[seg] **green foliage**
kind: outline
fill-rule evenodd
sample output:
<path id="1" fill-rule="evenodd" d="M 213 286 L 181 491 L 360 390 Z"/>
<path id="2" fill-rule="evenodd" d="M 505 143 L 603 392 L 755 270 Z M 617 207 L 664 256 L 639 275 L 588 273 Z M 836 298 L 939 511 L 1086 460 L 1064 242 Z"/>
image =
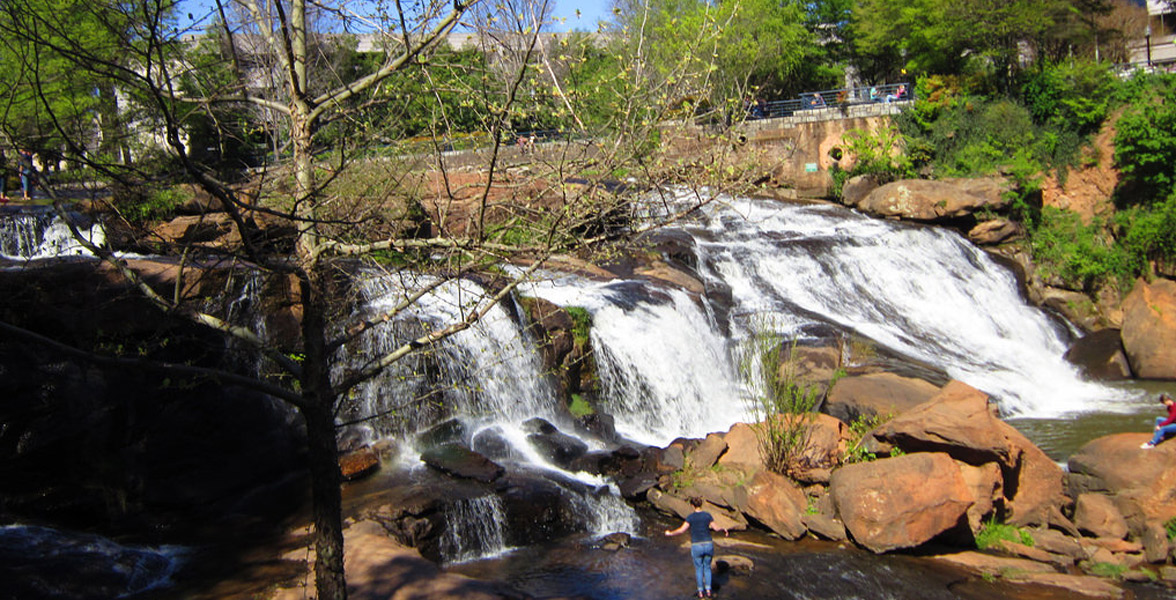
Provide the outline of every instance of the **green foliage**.
<path id="1" fill-rule="evenodd" d="M 855 129 L 846 133 L 843 138 L 848 153 L 857 159 L 849 175 L 872 174 L 881 182 L 885 182 L 913 176 L 912 165 L 903 149 L 902 139 L 896 127 L 886 125 L 874 131 Z"/>
<path id="2" fill-rule="evenodd" d="M 1134 92 L 1134 98 L 1116 124 L 1115 149 L 1114 161 L 1123 176 L 1119 196 L 1122 205 L 1150 204 L 1167 197 L 1176 189 L 1176 100 L 1176 75 L 1156 75 L 1139 78 L 1147 88 Z"/>
<path id="3" fill-rule="evenodd" d="M 975 537 L 976 544 L 979 549 L 988 549 L 998 547 L 1001 541 L 1013 542 L 1032 547 L 1036 543 L 1029 533 L 1014 526 L 998 522 L 993 517 L 984 522 Z"/>
<path id="4" fill-rule="evenodd" d="M 1057 130 L 1071 129 L 1085 135 L 1096 131 L 1105 119 L 1112 104 L 1116 80 L 1106 64 L 1082 61 L 1065 61 L 1054 65 L 1046 65 L 1028 77 L 1022 88 L 1022 94 L 1026 105 L 1037 123 L 1051 125 Z"/>
<path id="5" fill-rule="evenodd" d="M 1102 562 L 1096 562 L 1088 565 L 1086 569 L 1089 574 L 1099 577 L 1118 579 L 1128 570 L 1127 566 L 1122 564 Z"/>
<path id="6" fill-rule="evenodd" d="M 1167 536 L 1170 541 L 1176 541 L 1176 516 L 1167 520 L 1164 524 L 1165 529 Z"/>
<path id="7" fill-rule="evenodd" d="M 124 218 L 133 223 L 140 223 L 162 219 L 173 214 L 176 207 L 191 199 L 191 193 L 184 187 L 163 187 L 157 188 L 145 185 L 143 193 L 133 194 L 117 203 L 117 208 Z"/>
<path id="8" fill-rule="evenodd" d="M 581 394 L 571 394 L 571 401 L 568 406 L 569 411 L 573 417 L 581 418 L 595 413 L 595 410 L 590 403 L 585 400 Z"/>
<path id="9" fill-rule="evenodd" d="M 1119 229 L 1118 241 L 1127 256 L 1128 266 L 1127 276 L 1132 277 L 1149 273 L 1151 261 L 1158 261 L 1169 264 L 1176 264 L 1176 190 L 1167 199 L 1153 206 L 1136 206 L 1116 213 L 1115 222 Z"/>
<path id="10" fill-rule="evenodd" d="M 795 358 L 795 342 L 790 346 L 785 344 L 783 338 L 766 327 L 761 327 L 759 332 L 749 340 L 749 348 L 741 361 L 740 368 L 745 377 L 757 388 L 751 399 L 751 410 L 757 422 L 753 427 L 765 466 L 773 472 L 788 475 L 804 466 L 802 460 L 813 429 L 814 411 L 822 395 L 821 387 L 804 382 L 798 376 L 799 361 Z"/>
<path id="11" fill-rule="evenodd" d="M 589 343 L 590 334 L 592 326 L 592 315 L 588 310 L 582 307 L 569 306 L 564 309 L 569 315 L 573 322 L 573 331 L 572 329 L 574 343 L 579 346 L 583 346 Z"/>
<path id="12" fill-rule="evenodd" d="M 893 418 L 892 413 L 887 415 L 859 416 L 849 426 L 850 438 L 847 442 L 847 449 L 842 461 L 846 464 L 850 464 L 873 461 L 877 458 L 876 454 L 867 450 L 863 445 L 864 438 L 867 433 Z"/>
<path id="13" fill-rule="evenodd" d="M 1084 224 L 1077 213 L 1047 206 L 1041 213 L 1041 222 L 1033 232 L 1031 240 L 1034 259 L 1045 274 L 1059 277 L 1072 289 L 1090 290 L 1113 279 L 1129 279 L 1133 272 L 1131 258 L 1123 247 L 1116 244 L 1101 221 Z"/>

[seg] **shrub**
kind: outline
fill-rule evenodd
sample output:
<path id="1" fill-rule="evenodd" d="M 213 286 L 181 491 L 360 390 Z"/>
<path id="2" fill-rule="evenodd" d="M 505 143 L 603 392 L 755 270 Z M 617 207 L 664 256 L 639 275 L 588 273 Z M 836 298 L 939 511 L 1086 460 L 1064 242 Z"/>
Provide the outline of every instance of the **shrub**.
<path id="1" fill-rule="evenodd" d="M 849 464 L 872 461 L 876 458 L 875 454 L 867 450 L 862 444 L 865 434 L 893 418 L 892 414 L 878 415 L 870 417 L 860 416 L 849 424 L 850 438 L 847 443 L 847 450 L 842 462 Z"/>
<path id="2" fill-rule="evenodd" d="M 1106 117 L 1115 95 L 1116 79 L 1105 64 L 1079 61 L 1066 61 L 1055 65 L 1048 65 L 1029 77 L 1022 88 L 1022 94 L 1027 107 L 1037 123 L 1051 126 L 1056 130 L 1072 130 L 1084 135 L 1096 131 Z"/>
<path id="3" fill-rule="evenodd" d="M 1097 220 L 1088 225 L 1083 223 L 1077 213 L 1046 206 L 1042 211 L 1040 223 L 1033 232 L 1031 241 L 1033 256 L 1044 273 L 1058 277 L 1070 288 L 1089 291 L 1112 278 L 1129 279 L 1132 273 L 1130 257 L 1123 247 L 1116 245 L 1103 224 Z"/>
<path id="4" fill-rule="evenodd" d="M 757 389 L 752 396 L 751 409 L 757 423 L 753 426 L 761 454 L 768 470 L 788 476 L 803 467 L 802 459 L 813 429 L 814 411 L 823 394 L 819 386 L 800 381 L 797 375 L 798 362 L 795 358 L 795 342 L 790 346 L 785 345 L 781 336 L 772 332 L 761 332 L 752 337 L 749 351 L 741 362 L 741 370 Z"/>
<path id="5" fill-rule="evenodd" d="M 1118 194 L 1121 205 L 1150 204 L 1169 196 L 1176 187 L 1176 100 L 1176 76 L 1166 75 L 1148 79 L 1153 84 L 1149 93 L 1142 93 L 1132 101 L 1116 125 L 1114 161 L 1123 176 Z"/>

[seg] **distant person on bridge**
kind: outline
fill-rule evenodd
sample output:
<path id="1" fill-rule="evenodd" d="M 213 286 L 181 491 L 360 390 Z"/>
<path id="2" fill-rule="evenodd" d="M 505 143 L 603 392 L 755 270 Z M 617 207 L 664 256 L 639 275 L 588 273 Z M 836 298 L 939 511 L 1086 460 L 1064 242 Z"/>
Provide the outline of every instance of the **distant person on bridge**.
<path id="1" fill-rule="evenodd" d="M 19 156 L 18 170 L 21 182 L 23 199 L 29 201 L 33 184 L 32 180 L 36 173 L 36 169 L 33 163 L 33 156 L 30 150 L 22 149 L 19 152 Z"/>

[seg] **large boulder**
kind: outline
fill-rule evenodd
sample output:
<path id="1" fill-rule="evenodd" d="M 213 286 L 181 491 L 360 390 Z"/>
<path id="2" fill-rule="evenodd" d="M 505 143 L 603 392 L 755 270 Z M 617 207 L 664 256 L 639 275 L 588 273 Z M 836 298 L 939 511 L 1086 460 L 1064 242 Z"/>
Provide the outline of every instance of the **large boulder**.
<path id="1" fill-rule="evenodd" d="M 785 539 L 794 540 L 804 535 L 807 531 L 803 518 L 807 507 L 807 500 L 803 491 L 787 478 L 767 471 L 759 471 L 746 487 L 747 501 L 744 514 L 765 526 Z"/>
<path id="2" fill-rule="evenodd" d="M 855 542 L 876 553 L 905 548 L 914 548 L 966 523 L 966 511 L 973 503 L 972 495 L 960 471 L 950 456 L 943 453 L 919 453 L 846 466 L 832 473 L 831 492 L 842 520 Z"/>
<path id="3" fill-rule="evenodd" d="M 797 465 L 792 465 L 800 471 L 828 469 L 836 465 L 845 450 L 845 442 L 849 437 L 848 427 L 838 419 L 824 414 L 814 413 L 806 416 L 812 421 L 807 425 L 810 429 L 808 439 Z M 757 426 L 737 422 L 723 438 L 727 446 L 727 451 L 718 459 L 718 464 L 725 466 L 746 468 L 754 471 L 765 467 L 756 430 Z M 798 417 L 778 414 L 777 418 L 789 421 Z"/>
<path id="4" fill-rule="evenodd" d="M 1128 525 L 1110 497 L 1096 493 L 1085 493 L 1078 496 L 1075 502 L 1073 521 L 1080 530 L 1096 537 L 1119 539 L 1125 538 L 1128 532 Z"/>
<path id="5" fill-rule="evenodd" d="M 1002 194 L 1009 189 L 1006 180 L 1000 178 L 934 181 L 930 180 L 901 180 L 884 185 L 873 190 L 855 206 L 864 212 L 883 217 L 892 217 L 929 222 L 945 221 L 970 215 L 980 209 L 1001 209 L 1008 203 Z"/>
<path id="6" fill-rule="evenodd" d="M 1123 303 L 1124 313 L 1122 331 L 1122 340 L 1133 371 L 1138 378 L 1176 380 L 1176 281 L 1160 279 L 1150 283 L 1139 279 Z"/>
<path id="7" fill-rule="evenodd" d="M 1018 239 L 1024 235 L 1024 228 L 1016 222 L 1006 218 L 996 218 L 979 223 L 967 232 L 968 239 L 978 245 L 994 245 Z"/>
<path id="8" fill-rule="evenodd" d="M 920 379 L 904 377 L 892 373 L 882 372 L 842 378 L 835 383 L 821 411 L 849 424 L 860 418 L 895 416 L 932 398 L 939 391 L 939 387 Z"/>
<path id="9" fill-rule="evenodd" d="M 1063 357 L 1080 368 L 1085 375 L 1093 379 L 1110 381 L 1128 379 L 1132 375 L 1130 365 L 1122 343 L 1121 333 L 1119 329 L 1109 328 L 1089 333 L 1073 343 Z"/>
<path id="10" fill-rule="evenodd" d="M 872 431 L 874 439 L 909 452 L 946 452 L 956 459 L 974 465 L 996 462 L 1001 466 L 1004 492 L 1010 514 L 1007 520 L 1017 525 L 1046 524 L 1055 516 L 1060 516 L 1060 507 L 1064 505 L 1063 473 L 1056 463 L 1015 429 L 999 419 L 985 394 L 961 382 L 953 381 L 943 388 L 933 399 L 910 410 Z"/>
<path id="11" fill-rule="evenodd" d="M 1150 439 L 1150 433 L 1118 433 L 1091 440 L 1068 458 L 1068 482 L 1070 494 L 1074 497 L 1086 492 L 1097 492 L 1113 494 L 1126 490 L 1140 487 L 1157 480 L 1167 471 L 1176 468 L 1176 442 L 1163 443 L 1152 449 L 1141 449 L 1140 444 Z"/>

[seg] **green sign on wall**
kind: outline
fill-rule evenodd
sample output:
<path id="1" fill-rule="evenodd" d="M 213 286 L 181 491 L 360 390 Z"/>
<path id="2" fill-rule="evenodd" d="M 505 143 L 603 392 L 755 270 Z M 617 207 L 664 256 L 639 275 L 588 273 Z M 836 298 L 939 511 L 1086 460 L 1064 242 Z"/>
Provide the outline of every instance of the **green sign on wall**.
<path id="1" fill-rule="evenodd" d="M 807 173 L 818 172 L 818 163 L 805 163 L 805 172 Z"/>

